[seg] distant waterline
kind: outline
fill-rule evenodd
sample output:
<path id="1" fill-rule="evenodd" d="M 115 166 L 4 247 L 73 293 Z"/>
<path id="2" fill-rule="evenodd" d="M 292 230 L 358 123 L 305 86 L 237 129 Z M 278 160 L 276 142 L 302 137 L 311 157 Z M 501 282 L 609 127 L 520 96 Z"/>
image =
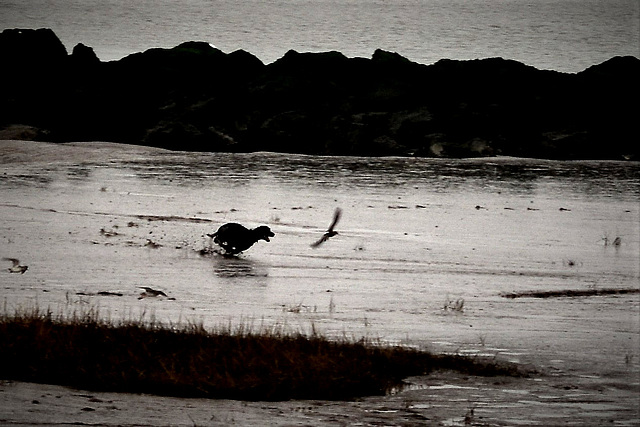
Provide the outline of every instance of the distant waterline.
<path id="1" fill-rule="evenodd" d="M 131 2 L 120 0 L 29 1 L 11 0 L 0 3 L 0 28 L 52 28 L 70 52 L 78 42 L 91 46 L 102 61 L 114 60 L 154 47 L 172 47 L 182 42 L 194 40 L 208 42 L 226 52 L 242 49 L 252 53 L 266 63 L 274 62 L 291 49 L 303 52 L 339 51 L 350 57 L 370 57 L 377 48 L 397 52 L 415 62 L 430 64 L 442 59 L 472 59 L 500 56 L 540 68 L 568 72 L 577 72 L 618 55 L 640 56 L 640 3 L 636 0 L 538 0 L 534 2 L 523 0 L 393 0 L 277 0 L 236 2 L 232 0 L 191 0 L 176 2 L 169 0 L 146 0 Z"/>

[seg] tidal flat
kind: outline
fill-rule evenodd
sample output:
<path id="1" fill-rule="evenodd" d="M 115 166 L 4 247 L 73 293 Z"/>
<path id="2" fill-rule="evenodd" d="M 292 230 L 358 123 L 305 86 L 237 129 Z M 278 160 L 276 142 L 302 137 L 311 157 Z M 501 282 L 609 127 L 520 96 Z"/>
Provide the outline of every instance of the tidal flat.
<path id="1" fill-rule="evenodd" d="M 89 422 L 116 425 L 339 425 L 384 423 L 391 425 L 547 425 L 560 423 L 634 425 L 640 420 L 637 398 L 640 387 L 640 296 L 633 290 L 638 289 L 640 249 L 639 162 L 566 162 L 505 158 L 453 160 L 443 159 L 322 157 L 269 154 L 195 154 L 105 143 L 55 144 L 7 141 L 0 143 L 0 225 L 1 257 L 16 258 L 29 267 L 23 275 L 0 270 L 4 306 L 9 312 L 36 306 L 55 313 L 94 306 L 108 320 L 151 318 L 164 323 L 196 323 L 208 328 L 242 325 L 280 328 L 294 333 L 315 331 L 328 339 L 368 339 L 446 354 L 487 356 L 533 368 L 539 373 L 531 378 L 488 378 L 450 372 L 408 377 L 407 386 L 391 394 L 348 401 L 298 400 L 275 402 L 172 398 L 141 394 L 84 391 L 57 386 L 5 381 L 0 385 L 0 421 L 15 424 Z M 227 221 L 252 226 L 267 225 L 276 233 L 269 243 L 261 241 L 239 257 L 227 258 L 211 253 L 208 234 Z M 509 298 L 504 295 L 532 292 L 582 292 L 603 289 L 629 289 L 622 293 Z M 336 206 L 344 211 L 335 236 L 316 250 L 309 246 L 327 230 Z M 162 290 L 169 298 L 141 298 L 142 286 Z"/>

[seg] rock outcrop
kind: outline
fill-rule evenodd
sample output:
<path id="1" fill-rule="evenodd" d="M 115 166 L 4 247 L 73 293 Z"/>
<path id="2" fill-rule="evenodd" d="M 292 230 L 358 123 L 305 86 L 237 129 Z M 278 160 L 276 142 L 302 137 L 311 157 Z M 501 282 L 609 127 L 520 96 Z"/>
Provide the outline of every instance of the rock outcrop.
<path id="1" fill-rule="evenodd" d="M 515 61 L 496 58 L 467 61 L 442 60 L 432 65 L 416 64 L 395 53 L 377 50 L 370 59 L 348 58 L 339 52 L 303 53 L 292 51 L 268 66 L 244 50 L 226 54 L 204 42 L 187 42 L 170 49 L 152 49 L 110 62 L 101 62 L 90 47 L 78 44 L 69 55 L 52 30 L 4 30 L 0 35 L 0 57 L 7 74 L 6 89 L 0 93 L 0 129 L 31 129 L 20 134 L 51 141 L 102 140 L 195 151 L 270 151 L 333 155 L 402 155 L 459 157 L 502 155 L 565 159 L 608 159 L 639 158 L 639 90 L 640 60 L 634 57 L 617 57 L 576 74 L 540 70 Z"/>

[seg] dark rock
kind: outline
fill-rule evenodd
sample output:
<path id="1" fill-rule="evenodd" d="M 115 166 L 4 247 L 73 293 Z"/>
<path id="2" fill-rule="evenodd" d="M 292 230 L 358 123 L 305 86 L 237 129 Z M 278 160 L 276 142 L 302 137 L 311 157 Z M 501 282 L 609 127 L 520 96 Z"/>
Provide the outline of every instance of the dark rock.
<path id="1" fill-rule="evenodd" d="M 67 51 L 63 44 L 51 29 L 5 29 L 0 34 L 0 57 L 8 70 L 19 68 L 20 69 L 37 66 L 49 66 L 56 65 L 65 61 L 67 56 Z"/>
<path id="2" fill-rule="evenodd" d="M 22 125 L 18 124 L 14 124 L 7 126 L 3 129 L 0 129 L 0 140 L 41 140 L 45 135 L 42 134 L 41 130 L 31 126 Z"/>
<path id="3" fill-rule="evenodd" d="M 592 158 L 601 159 L 638 158 L 640 131 L 636 123 L 640 111 L 639 90 L 640 59 L 633 57 L 617 57 L 576 74 L 540 70 L 515 61 L 497 58 L 466 61 L 442 60 L 428 66 L 412 62 L 397 53 L 376 50 L 371 58 L 348 58 L 339 52 L 305 53 L 290 51 L 269 66 L 243 50 L 227 54 L 203 42 L 185 42 L 171 49 L 151 49 L 111 62 L 101 63 L 91 48 L 79 43 L 69 56 L 52 30 L 4 30 L 0 36 L 0 56 L 8 66 L 11 85 L 0 94 L 0 129 L 17 129 L 14 124 L 38 131 L 25 133 L 25 137 L 59 141 L 82 140 L 105 140 L 185 150 L 218 151 L 271 151 L 334 155 L 399 155 L 461 157 L 503 155 L 566 159 Z"/>
<path id="4" fill-rule="evenodd" d="M 579 74 L 580 75 L 588 77 L 605 77 L 611 79 L 622 77 L 626 80 L 637 77 L 640 72 L 640 62 L 637 58 L 630 56 L 617 56 L 600 64 L 589 67 Z"/>
<path id="5" fill-rule="evenodd" d="M 82 67 L 83 66 L 93 66 L 99 64 L 100 62 L 98 58 L 92 48 L 80 43 L 74 47 L 70 58 L 74 66 Z"/>

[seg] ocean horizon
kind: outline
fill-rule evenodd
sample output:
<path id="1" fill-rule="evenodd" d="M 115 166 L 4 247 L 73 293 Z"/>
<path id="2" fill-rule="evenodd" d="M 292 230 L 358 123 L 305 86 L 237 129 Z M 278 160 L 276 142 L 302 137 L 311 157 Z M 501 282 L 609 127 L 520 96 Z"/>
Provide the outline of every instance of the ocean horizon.
<path id="1" fill-rule="evenodd" d="M 301 52 L 339 51 L 349 57 L 370 57 L 376 49 L 396 52 L 412 61 L 428 65 L 443 59 L 463 60 L 499 57 L 518 61 L 537 68 L 566 72 L 578 72 L 616 56 L 640 56 L 640 3 L 634 0 L 539 0 L 534 2 L 522 0 L 505 0 L 497 2 L 489 0 L 462 1 L 424 0 L 277 0 L 236 2 L 231 0 L 192 0 L 177 2 L 165 0 L 127 2 L 122 0 L 78 0 L 56 1 L 34 0 L 27 2 L 12 0 L 0 3 L 0 26 L 2 30 L 12 28 L 52 28 L 69 52 L 80 42 L 92 48 L 101 61 L 111 61 L 152 48 L 170 48 L 187 41 L 205 41 L 227 53 L 244 49 L 266 64 L 274 62 L 290 50 Z"/>

